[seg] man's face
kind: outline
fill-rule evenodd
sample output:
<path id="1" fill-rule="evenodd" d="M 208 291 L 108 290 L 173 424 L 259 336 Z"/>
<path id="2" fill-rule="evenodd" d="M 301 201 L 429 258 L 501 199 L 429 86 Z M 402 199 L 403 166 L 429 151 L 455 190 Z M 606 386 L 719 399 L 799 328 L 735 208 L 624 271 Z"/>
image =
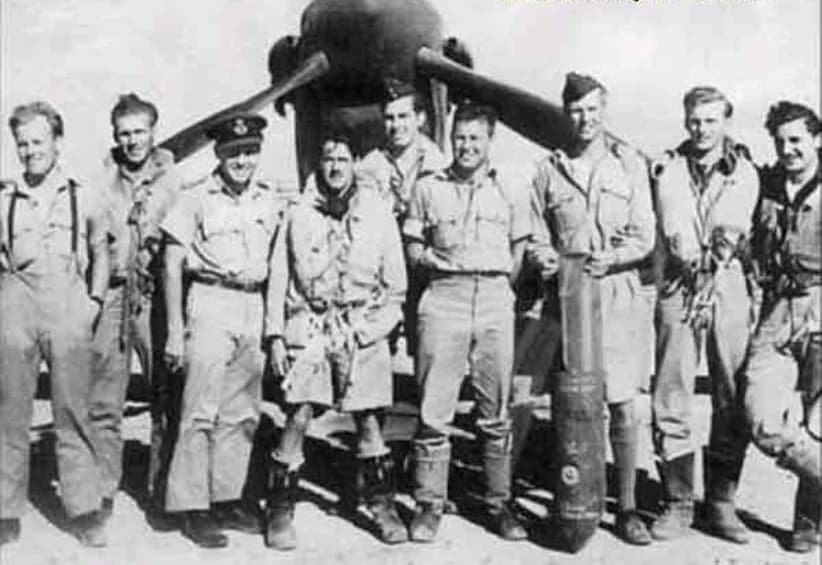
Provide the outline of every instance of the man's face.
<path id="1" fill-rule="evenodd" d="M 581 98 L 568 104 L 565 109 L 566 114 L 572 123 L 574 139 L 581 142 L 589 142 L 593 140 L 603 132 L 604 128 L 605 106 L 605 100 L 602 90 L 595 89 Z"/>
<path id="2" fill-rule="evenodd" d="M 707 152 L 719 146 L 725 137 L 730 120 L 725 116 L 726 108 L 726 103 L 720 100 L 696 105 L 686 113 L 685 122 L 685 127 L 689 134 L 692 145 L 698 151 Z"/>
<path id="3" fill-rule="evenodd" d="M 324 143 L 322 149 L 322 154 L 320 162 L 320 171 L 326 186 L 335 193 L 342 193 L 351 186 L 354 174 L 354 162 L 352 152 L 347 144 L 332 140 Z"/>
<path id="4" fill-rule="evenodd" d="M 414 97 L 410 95 L 389 102 L 384 106 L 382 116 L 388 145 L 390 149 L 402 150 L 411 145 L 417 137 L 419 129 L 423 126 L 425 119 L 425 114 L 416 112 L 414 108 Z"/>
<path id="5" fill-rule="evenodd" d="M 777 155 L 782 165 L 788 173 L 802 173 L 818 166 L 818 152 L 819 136 L 813 136 L 808 129 L 804 119 L 797 119 L 780 125 L 776 130 L 773 139 Z"/>
<path id="6" fill-rule="evenodd" d="M 20 124 L 14 129 L 13 134 L 15 139 L 18 158 L 23 166 L 26 174 L 33 177 L 43 177 L 52 169 L 56 162 L 60 151 L 60 139 L 55 136 L 49 123 L 44 116 L 38 115 L 28 121 Z"/>
<path id="7" fill-rule="evenodd" d="M 472 172 L 487 164 L 492 136 L 488 123 L 483 119 L 474 119 L 454 122 L 451 140 L 455 164 L 464 172 Z"/>
<path id="8" fill-rule="evenodd" d="M 243 185 L 248 183 L 256 170 L 258 164 L 260 152 L 259 146 L 251 145 L 241 146 L 243 145 L 217 150 L 217 155 L 220 160 L 220 168 L 224 176 L 233 183 L 239 185 Z"/>
<path id="9" fill-rule="evenodd" d="M 118 116 L 114 121 L 114 139 L 122 154 L 131 164 L 140 165 L 148 158 L 154 143 L 154 128 L 151 124 L 151 117 L 146 112 L 140 112 Z"/>

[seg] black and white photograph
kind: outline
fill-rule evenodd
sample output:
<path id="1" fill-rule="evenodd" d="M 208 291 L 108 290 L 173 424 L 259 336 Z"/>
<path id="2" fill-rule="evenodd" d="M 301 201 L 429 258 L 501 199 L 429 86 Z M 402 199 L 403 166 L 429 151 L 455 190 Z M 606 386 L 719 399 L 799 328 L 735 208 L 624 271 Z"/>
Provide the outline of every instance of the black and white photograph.
<path id="1" fill-rule="evenodd" d="M 2 0 L 0 21 L 0 565 L 282 564 L 525 564 L 818 565 L 822 553 L 822 3 L 812 0 Z"/>

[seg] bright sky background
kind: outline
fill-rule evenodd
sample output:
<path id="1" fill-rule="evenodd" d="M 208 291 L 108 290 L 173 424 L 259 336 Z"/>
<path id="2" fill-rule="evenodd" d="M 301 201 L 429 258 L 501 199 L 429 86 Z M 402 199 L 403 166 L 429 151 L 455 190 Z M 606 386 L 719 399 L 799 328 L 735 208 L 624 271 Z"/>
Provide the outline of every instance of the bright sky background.
<path id="1" fill-rule="evenodd" d="M 594 73 L 610 88 L 611 130 L 653 155 L 673 146 L 682 138 L 681 98 L 685 89 L 696 84 L 714 84 L 726 92 L 736 105 L 735 128 L 738 137 L 750 145 L 757 161 L 771 160 L 773 153 L 762 123 L 769 104 L 784 97 L 820 107 L 820 0 L 432 0 L 443 15 L 446 35 L 458 36 L 469 45 L 479 71 L 557 101 L 567 70 Z M 156 102 L 160 109 L 159 140 L 211 112 L 260 90 L 269 82 L 265 63 L 270 45 L 282 35 L 298 33 L 299 17 L 307 1 L 286 0 L 1 0 L 0 11 L 0 118 L 0 175 L 8 176 L 20 169 L 6 123 L 13 106 L 39 97 L 51 102 L 63 113 L 67 128 L 65 158 L 81 178 L 92 177 L 111 141 L 108 114 L 119 93 L 134 91 Z M 270 120 L 261 167 L 270 178 L 296 180 L 292 122 L 277 117 L 269 107 L 264 113 Z M 494 149 L 495 160 L 505 170 L 526 176 L 543 150 L 504 130 Z M 212 165 L 212 155 L 207 149 L 185 163 L 184 176 L 202 176 Z"/>

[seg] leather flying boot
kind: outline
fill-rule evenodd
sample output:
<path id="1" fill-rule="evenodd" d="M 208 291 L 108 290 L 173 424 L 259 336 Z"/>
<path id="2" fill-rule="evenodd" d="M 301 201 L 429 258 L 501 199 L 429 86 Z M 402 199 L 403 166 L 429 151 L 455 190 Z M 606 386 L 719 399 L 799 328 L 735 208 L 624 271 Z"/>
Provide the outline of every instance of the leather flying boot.
<path id="1" fill-rule="evenodd" d="M 682 537 L 688 533 L 694 517 L 693 490 L 694 454 L 690 453 L 662 463 L 662 476 L 666 494 L 666 507 L 664 511 L 654 523 L 651 528 L 651 535 L 658 540 L 668 540 Z"/>
<path id="2" fill-rule="evenodd" d="M 413 441 L 415 469 L 415 490 L 414 495 L 417 505 L 409 527 L 409 536 L 412 541 L 425 543 L 434 541 L 440 525 L 447 492 L 451 448 L 448 438 L 444 436 Z"/>
<path id="3" fill-rule="evenodd" d="M 105 519 L 100 511 L 94 511 L 76 517 L 71 520 L 71 530 L 83 546 L 88 547 L 105 547 L 107 544 L 107 538 L 104 526 Z"/>
<path id="4" fill-rule="evenodd" d="M 800 478 L 795 500 L 793 529 L 787 544 L 787 550 L 798 553 L 809 553 L 819 544 L 822 532 L 822 500 L 819 493 L 814 491 L 807 480 Z"/>
<path id="5" fill-rule="evenodd" d="M 20 526 L 20 520 L 17 518 L 2 518 L 0 521 L 0 546 L 13 542 L 19 539 L 21 529 Z"/>
<path id="6" fill-rule="evenodd" d="M 745 544 L 749 542 L 749 533 L 747 528 L 737 516 L 734 501 L 739 478 L 741 473 L 742 461 L 733 461 L 725 459 L 720 455 L 711 453 L 706 449 L 704 453 L 705 481 L 706 502 L 704 528 L 707 532 L 732 542 L 740 544 Z"/>
<path id="7" fill-rule="evenodd" d="M 194 510 L 185 512 L 182 522 L 181 532 L 198 546 L 205 548 L 221 548 L 228 545 L 228 538 L 219 528 L 211 512 L 207 510 Z"/>
<path id="8" fill-rule="evenodd" d="M 408 541 L 408 532 L 405 525 L 398 515 L 394 499 L 395 493 L 395 483 L 394 466 L 390 454 L 380 456 L 364 458 L 359 461 L 363 487 L 363 496 L 368 507 L 372 514 L 376 533 L 380 540 L 391 545 Z"/>
<path id="9" fill-rule="evenodd" d="M 651 544 L 653 540 L 647 528 L 636 510 L 626 510 L 617 512 L 616 521 L 616 532 L 619 537 L 628 543 L 633 545 L 642 546 Z"/>
<path id="10" fill-rule="evenodd" d="M 247 501 L 237 500 L 238 501 L 221 502 L 213 505 L 214 515 L 218 524 L 221 529 L 227 529 L 250 534 L 259 534 L 261 531 L 261 526 L 259 518 L 255 511 Z"/>
<path id="11" fill-rule="evenodd" d="M 265 513 L 266 522 L 265 537 L 265 546 L 279 550 L 291 550 L 296 548 L 297 542 L 293 522 L 299 476 L 298 470 L 290 471 L 288 465 L 275 460 L 272 461 L 268 484 L 267 501 Z"/>

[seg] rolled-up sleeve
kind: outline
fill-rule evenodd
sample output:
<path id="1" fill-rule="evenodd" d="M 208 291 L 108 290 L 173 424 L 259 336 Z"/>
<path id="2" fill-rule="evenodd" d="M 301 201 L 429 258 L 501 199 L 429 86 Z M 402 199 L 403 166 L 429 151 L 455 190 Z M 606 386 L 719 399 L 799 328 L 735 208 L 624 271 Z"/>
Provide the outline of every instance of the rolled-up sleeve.
<path id="1" fill-rule="evenodd" d="M 407 239 L 420 242 L 424 242 L 425 217 L 425 209 L 424 200 L 427 189 L 428 183 L 423 180 L 413 192 L 412 197 L 409 203 L 408 214 L 404 222 L 402 230 L 402 235 Z"/>

